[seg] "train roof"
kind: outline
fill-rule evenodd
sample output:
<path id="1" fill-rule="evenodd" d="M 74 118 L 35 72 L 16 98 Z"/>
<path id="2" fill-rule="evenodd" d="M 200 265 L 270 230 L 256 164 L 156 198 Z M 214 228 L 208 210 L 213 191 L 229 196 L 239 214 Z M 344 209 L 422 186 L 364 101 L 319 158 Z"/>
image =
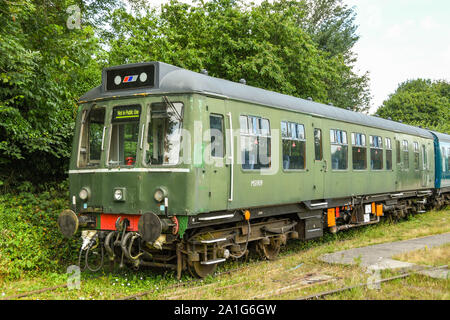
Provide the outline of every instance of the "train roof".
<path id="1" fill-rule="evenodd" d="M 81 97 L 79 102 L 97 101 L 110 98 L 150 94 L 172 94 L 195 93 L 217 96 L 230 99 L 248 102 L 275 108 L 293 111 L 346 122 L 424 137 L 433 139 L 433 135 L 427 130 L 393 121 L 319 103 L 254 87 L 239 83 L 213 77 L 204 74 L 191 71 L 161 62 L 147 62 L 145 63 L 123 65 L 104 69 L 102 76 L 102 85 L 91 90 Z M 119 90 L 111 89 L 112 77 L 121 74 L 124 78 L 131 79 L 126 74 L 139 73 L 139 68 L 148 68 L 153 68 L 154 77 L 150 87 L 133 87 L 131 83 L 128 87 L 121 83 Z M 139 82 L 134 78 L 135 83 Z"/>
<path id="2" fill-rule="evenodd" d="M 440 142 L 445 142 L 450 143 L 450 135 L 434 131 L 431 131 L 437 138 Z"/>

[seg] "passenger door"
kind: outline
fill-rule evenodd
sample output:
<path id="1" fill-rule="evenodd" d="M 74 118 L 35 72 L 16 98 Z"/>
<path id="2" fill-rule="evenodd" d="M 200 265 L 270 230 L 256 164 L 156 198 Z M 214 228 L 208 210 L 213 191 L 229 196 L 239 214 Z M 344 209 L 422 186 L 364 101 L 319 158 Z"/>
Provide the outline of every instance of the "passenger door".
<path id="1" fill-rule="evenodd" d="M 210 211 L 223 210 L 227 208 L 230 189 L 230 166 L 226 164 L 226 130 L 228 130 L 228 117 L 225 112 L 225 102 L 222 100 L 207 98 L 207 112 L 208 110 L 207 129 L 204 135 L 204 140 L 209 147 L 205 149 L 205 157 L 208 170 L 210 190 L 209 189 L 210 207 Z"/>
<path id="2" fill-rule="evenodd" d="M 324 157 L 324 133 L 320 119 L 312 119 L 313 133 L 313 149 L 314 151 L 312 155 L 313 161 L 312 160 L 313 166 L 312 170 L 314 185 L 313 184 L 314 194 L 314 199 L 323 199 L 324 195 L 324 188 L 325 174 L 328 169 L 327 166 L 327 162 Z"/>

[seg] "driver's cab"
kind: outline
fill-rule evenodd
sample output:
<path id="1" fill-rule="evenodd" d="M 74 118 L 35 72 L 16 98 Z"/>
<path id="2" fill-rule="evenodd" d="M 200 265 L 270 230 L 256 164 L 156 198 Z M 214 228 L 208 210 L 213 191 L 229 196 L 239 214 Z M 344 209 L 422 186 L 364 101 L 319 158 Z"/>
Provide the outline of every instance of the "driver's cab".
<path id="1" fill-rule="evenodd" d="M 127 167 L 169 166 L 178 165 L 180 161 L 180 152 L 181 132 L 183 116 L 183 102 L 162 102 L 159 97 L 158 102 L 148 103 L 128 103 L 124 102 L 110 106 L 94 104 L 84 109 L 81 116 L 81 127 L 77 163 L 77 168 L 92 168 L 104 166 L 108 168 Z"/>

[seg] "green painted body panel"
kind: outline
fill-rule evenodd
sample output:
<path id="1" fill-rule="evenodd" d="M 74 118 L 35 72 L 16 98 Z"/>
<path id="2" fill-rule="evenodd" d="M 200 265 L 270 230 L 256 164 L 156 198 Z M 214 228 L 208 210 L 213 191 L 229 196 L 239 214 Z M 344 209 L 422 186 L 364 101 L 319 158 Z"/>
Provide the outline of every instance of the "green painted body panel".
<path id="1" fill-rule="evenodd" d="M 104 213 L 140 214 L 150 211 L 161 214 L 158 203 L 152 198 L 157 188 L 163 186 L 168 190 L 169 206 L 169 213 L 176 215 L 192 215 L 209 212 L 294 203 L 310 200 L 326 199 L 428 188 L 434 188 L 434 164 L 433 140 L 345 122 L 265 106 L 198 94 L 170 95 L 170 101 L 180 101 L 184 103 L 184 113 L 183 128 L 191 133 L 192 142 L 196 141 L 194 135 L 200 135 L 204 138 L 197 143 L 192 143 L 190 149 L 184 151 L 190 154 L 190 163 L 173 166 L 158 166 L 149 168 L 172 168 L 189 170 L 186 172 L 134 172 L 122 167 L 119 172 L 102 172 L 80 173 L 76 171 L 92 168 L 77 168 L 77 158 L 81 120 L 79 111 L 70 166 L 70 196 L 76 198 L 76 212 L 82 210 L 84 205 L 77 195 L 82 187 L 89 187 L 92 197 L 85 203 L 88 208 L 101 207 Z M 231 183 L 231 166 L 226 163 L 231 144 L 229 132 L 230 127 L 229 116 L 231 113 L 232 129 L 239 129 L 239 115 L 259 116 L 270 120 L 272 144 L 272 163 L 276 163 L 278 158 L 279 167 L 258 171 L 243 170 L 241 165 L 236 163 L 241 154 L 238 148 L 239 135 L 234 138 L 234 149 L 233 200 L 229 202 Z M 369 169 L 361 171 L 352 171 L 351 132 L 365 133 L 369 142 L 369 134 L 392 139 L 392 170 L 373 171 Z M 281 141 L 279 133 L 282 120 L 304 124 L 306 137 L 306 170 L 286 171 L 282 168 L 282 148 L 276 149 L 274 144 L 276 140 Z M 334 172 L 331 168 L 330 129 L 339 129 L 347 131 L 349 143 L 348 152 L 348 170 Z M 209 127 L 209 118 L 211 114 L 223 116 L 226 151 L 223 158 L 212 158 L 208 150 L 210 138 L 205 132 Z M 148 96 L 106 100 L 97 104 L 107 106 L 106 119 L 111 119 L 113 106 L 139 104 L 143 107 L 140 122 L 140 131 L 146 124 L 147 107 L 154 102 L 162 102 L 162 96 Z M 409 163 L 410 170 L 405 170 L 402 165 L 397 164 L 396 140 L 408 140 L 410 150 Z M 426 170 L 422 166 L 422 154 L 420 158 L 420 170 L 414 170 L 413 142 L 418 142 L 420 147 L 424 144 L 427 148 L 428 160 Z M 322 132 L 323 160 L 314 160 L 314 128 L 320 128 Z M 113 190 L 117 187 L 126 187 L 126 201 L 118 202 L 113 200 Z M 105 146 L 98 169 L 109 170 L 105 163 L 105 155 L 110 146 L 106 139 Z M 146 168 L 143 164 L 143 155 L 138 146 L 137 158 L 135 169 Z M 111 127 L 110 120 L 106 120 L 106 138 L 110 135 Z M 368 145 L 367 162 L 370 168 L 370 149 Z M 386 160 L 386 149 L 383 148 L 384 167 Z M 85 103 L 80 110 L 89 107 L 90 103 Z"/>

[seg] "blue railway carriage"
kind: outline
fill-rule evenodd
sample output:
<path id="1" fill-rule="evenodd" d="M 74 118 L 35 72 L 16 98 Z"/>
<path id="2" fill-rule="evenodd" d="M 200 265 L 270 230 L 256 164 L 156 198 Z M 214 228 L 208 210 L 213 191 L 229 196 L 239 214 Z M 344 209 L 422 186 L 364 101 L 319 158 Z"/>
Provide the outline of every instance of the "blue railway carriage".
<path id="1" fill-rule="evenodd" d="M 430 132 L 434 135 L 435 157 L 435 185 L 437 196 L 438 207 L 442 207 L 444 204 L 446 199 L 444 194 L 447 193 L 447 198 L 450 191 L 450 135 L 432 131 L 434 132 Z"/>

